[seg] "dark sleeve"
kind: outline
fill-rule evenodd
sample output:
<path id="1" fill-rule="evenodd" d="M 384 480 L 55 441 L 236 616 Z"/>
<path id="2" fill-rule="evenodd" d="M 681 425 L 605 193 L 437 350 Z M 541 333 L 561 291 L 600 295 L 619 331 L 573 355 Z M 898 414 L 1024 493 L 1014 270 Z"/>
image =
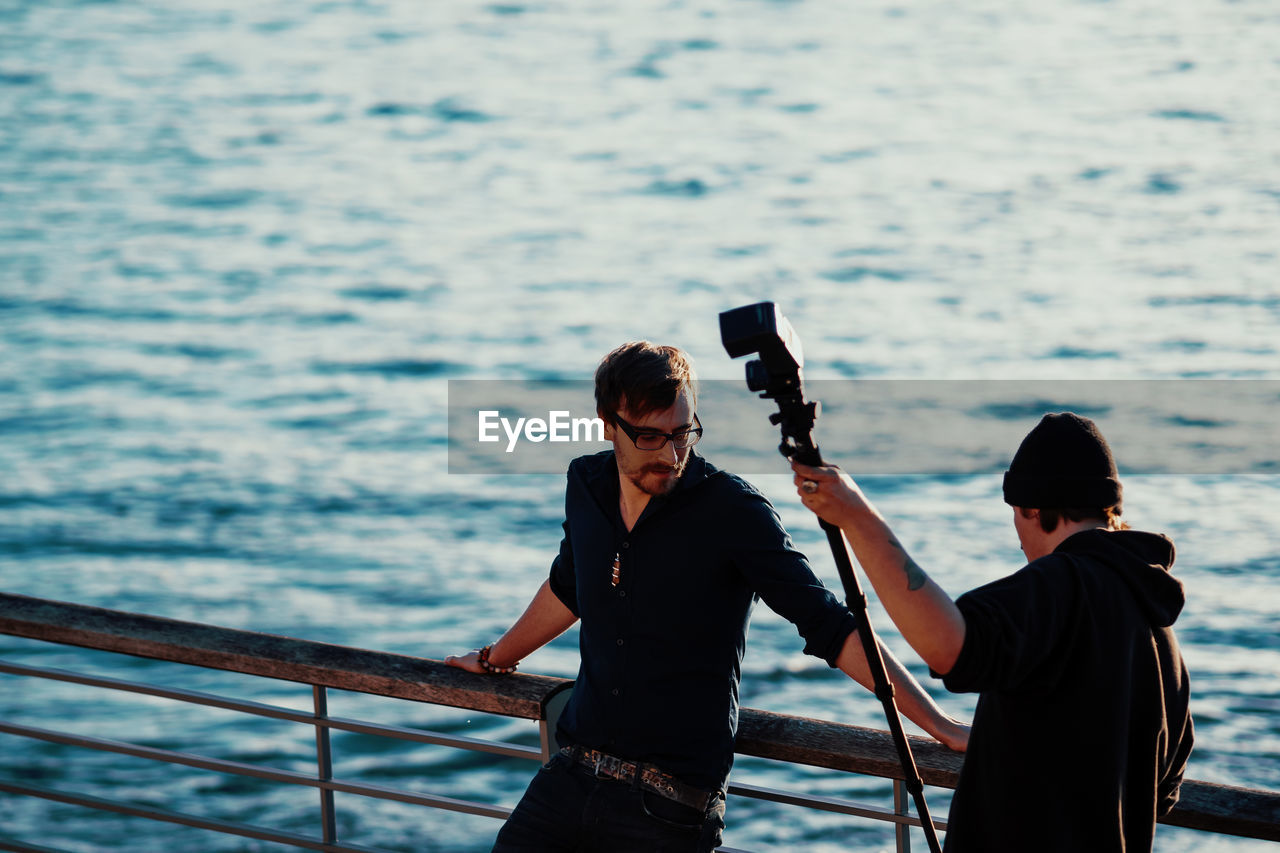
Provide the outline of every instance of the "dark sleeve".
<path id="1" fill-rule="evenodd" d="M 944 684 L 951 692 L 1012 691 L 1032 691 L 1049 688 L 1057 681 L 1060 667 L 1067 658 L 1070 630 L 1080 594 L 1065 569 L 1064 558 L 1051 555 L 1029 565 L 1015 574 L 964 594 L 955 602 L 965 621 L 965 638 L 959 655 L 953 667 L 944 677 Z"/>
<path id="2" fill-rule="evenodd" d="M 1186 668 L 1183 664 L 1180 668 L 1180 677 L 1174 688 L 1175 704 L 1181 711 L 1180 717 L 1167 720 L 1170 741 L 1167 762 L 1157 788 L 1157 816 L 1167 815 L 1177 803 L 1184 774 L 1194 743 L 1194 727 L 1189 707 L 1189 678 Z"/>
<path id="3" fill-rule="evenodd" d="M 560 544 L 559 552 L 551 565 L 549 581 L 551 590 L 556 596 L 575 616 L 580 618 L 577 596 L 576 572 L 573 559 L 568 519 L 563 524 L 564 536 Z"/>
<path id="4" fill-rule="evenodd" d="M 1157 816 L 1165 816 L 1175 807 L 1180 795 L 1180 788 L 1194 741 L 1193 723 L 1189 713 L 1185 718 L 1180 736 L 1171 732 L 1177 739 L 1175 743 L 1176 749 L 1172 756 L 1169 769 L 1158 785 Z"/>
<path id="5" fill-rule="evenodd" d="M 833 668 L 846 639 L 855 627 L 855 619 L 845 606 L 816 577 L 804 555 L 795 549 L 775 509 L 763 495 L 750 490 L 739 500 L 731 538 L 734 563 L 752 588 L 771 609 L 794 624 L 805 641 L 804 652 L 823 659 Z"/>

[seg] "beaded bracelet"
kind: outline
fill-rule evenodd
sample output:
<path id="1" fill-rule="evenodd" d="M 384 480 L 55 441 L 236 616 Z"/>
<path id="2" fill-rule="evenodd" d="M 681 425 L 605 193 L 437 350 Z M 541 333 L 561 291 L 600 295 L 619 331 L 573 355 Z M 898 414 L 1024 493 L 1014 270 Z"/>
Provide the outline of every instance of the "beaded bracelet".
<path id="1" fill-rule="evenodd" d="M 489 658 L 492 644 L 485 646 L 479 650 L 479 664 L 486 673 L 497 675 L 505 675 L 513 673 L 517 670 L 518 662 L 508 667 L 501 667 L 490 663 Z"/>

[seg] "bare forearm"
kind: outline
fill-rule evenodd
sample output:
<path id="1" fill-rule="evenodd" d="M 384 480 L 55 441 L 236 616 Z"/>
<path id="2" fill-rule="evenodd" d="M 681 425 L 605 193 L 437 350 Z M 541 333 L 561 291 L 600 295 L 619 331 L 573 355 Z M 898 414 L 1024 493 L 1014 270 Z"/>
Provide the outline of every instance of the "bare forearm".
<path id="1" fill-rule="evenodd" d="M 950 671 L 960 653 L 965 634 L 965 621 L 952 599 L 915 563 L 874 507 L 864 504 L 860 511 L 850 514 L 841 526 L 852 547 L 857 560 L 870 580 L 881 602 L 906 640 L 932 670 L 944 674 Z"/>
<path id="2" fill-rule="evenodd" d="M 519 661 L 560 635 L 576 622 L 577 618 L 559 599 L 551 589 L 549 581 L 544 581 L 525 611 L 500 639 L 493 644 L 490 651 L 490 662 L 497 666 L 509 666 Z"/>
<path id="3" fill-rule="evenodd" d="M 897 708 L 909 719 L 930 735 L 953 750 L 965 751 L 968 739 L 968 726 L 956 720 L 944 712 L 903 665 L 882 643 L 877 643 L 890 683 L 893 687 Z M 859 633 L 855 631 L 846 640 L 837 664 L 845 673 L 868 689 L 874 691 L 874 683 Z"/>
<path id="4" fill-rule="evenodd" d="M 965 625 L 962 615 L 951 599 L 914 561 L 896 538 L 883 518 L 848 475 L 834 467 L 813 468 L 793 462 L 798 487 L 809 481 L 817 483 L 817 489 L 799 491 L 804 504 L 826 521 L 841 528 L 886 610 L 910 645 L 934 671 L 945 674 L 953 667 L 964 641 Z"/>

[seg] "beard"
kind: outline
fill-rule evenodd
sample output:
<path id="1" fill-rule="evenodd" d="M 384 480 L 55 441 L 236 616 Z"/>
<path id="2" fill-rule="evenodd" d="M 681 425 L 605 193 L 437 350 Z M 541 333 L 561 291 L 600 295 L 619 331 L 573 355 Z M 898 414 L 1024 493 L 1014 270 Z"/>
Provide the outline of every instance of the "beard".
<path id="1" fill-rule="evenodd" d="M 639 490 L 653 497 L 660 497 L 670 494 L 677 486 L 687 463 L 687 458 L 672 466 L 661 464 L 655 464 L 645 465 L 636 472 L 627 474 L 628 478 Z"/>

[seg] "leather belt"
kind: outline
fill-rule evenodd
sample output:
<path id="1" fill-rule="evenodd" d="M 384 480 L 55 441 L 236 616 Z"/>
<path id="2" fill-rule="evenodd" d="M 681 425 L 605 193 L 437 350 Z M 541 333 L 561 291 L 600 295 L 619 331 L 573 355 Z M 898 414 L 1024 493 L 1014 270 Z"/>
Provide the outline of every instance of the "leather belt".
<path id="1" fill-rule="evenodd" d="M 631 784 L 638 778 L 640 787 L 648 791 L 696 810 L 704 816 L 712 800 L 719 792 L 707 792 L 683 783 L 652 765 L 628 761 L 595 750 L 577 746 L 563 747 L 559 752 L 578 764 L 592 771 L 597 778 L 608 778 Z"/>

